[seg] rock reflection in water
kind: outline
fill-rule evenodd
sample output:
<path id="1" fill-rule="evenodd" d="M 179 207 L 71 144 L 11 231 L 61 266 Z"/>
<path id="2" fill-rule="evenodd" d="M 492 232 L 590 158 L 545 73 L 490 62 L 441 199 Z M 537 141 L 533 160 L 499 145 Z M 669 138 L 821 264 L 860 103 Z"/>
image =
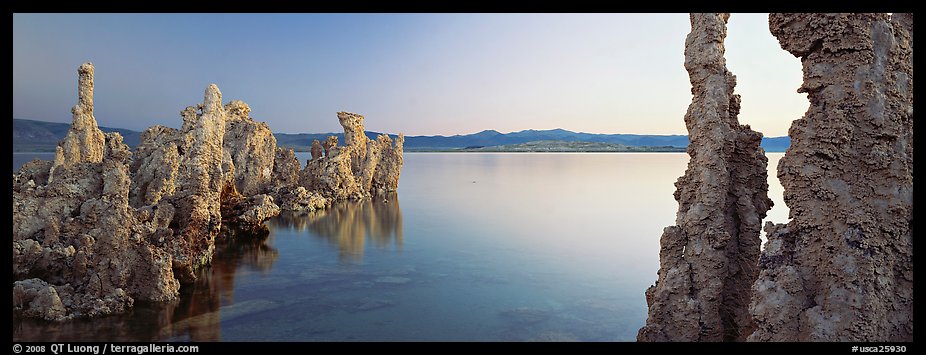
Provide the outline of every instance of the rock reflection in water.
<path id="1" fill-rule="evenodd" d="M 245 268 L 261 272 L 269 271 L 278 257 L 278 251 L 272 247 L 271 237 L 255 238 L 240 237 L 233 240 L 217 241 L 215 255 L 211 267 L 203 269 L 194 286 L 181 288 L 181 297 L 173 302 L 153 304 L 138 303 L 130 313 L 89 320 L 83 319 L 57 323 L 13 317 L 13 341 L 163 341 L 168 340 L 217 341 L 221 340 L 220 320 L 225 321 L 258 311 L 269 309 L 275 306 L 272 302 L 245 302 L 234 304 L 234 281 L 239 270 Z"/>
<path id="2" fill-rule="evenodd" d="M 393 192 L 366 200 L 337 202 L 332 205 L 330 209 L 300 214 L 282 212 L 280 216 L 267 222 L 275 228 L 288 228 L 300 231 L 308 231 L 317 236 L 337 245 L 341 261 L 361 261 L 363 256 L 365 244 L 368 239 L 377 247 L 383 248 L 393 243 L 397 248 L 401 248 L 403 241 L 403 218 L 397 194 Z"/>

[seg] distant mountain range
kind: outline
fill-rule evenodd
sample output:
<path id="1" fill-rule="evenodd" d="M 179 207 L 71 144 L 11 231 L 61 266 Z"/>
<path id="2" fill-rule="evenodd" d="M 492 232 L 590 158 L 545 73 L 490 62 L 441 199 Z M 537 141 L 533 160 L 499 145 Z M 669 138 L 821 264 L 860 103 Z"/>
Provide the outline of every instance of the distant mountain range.
<path id="1" fill-rule="evenodd" d="M 580 142 L 617 144 L 633 147 L 672 147 L 683 148 L 688 145 L 688 137 L 684 135 L 595 134 L 574 132 L 562 129 L 550 130 L 526 130 L 504 134 L 494 130 L 487 130 L 473 134 L 446 136 L 405 136 L 405 151 L 428 151 L 473 150 L 485 147 L 515 145 L 531 142 L 544 141 Z M 13 118 L 13 152 L 53 152 L 57 144 L 65 135 L 71 125 L 64 123 L 57 123 Z M 314 139 L 322 141 L 327 137 L 333 135 L 337 136 L 340 142 L 344 142 L 343 133 L 303 133 L 297 134 L 275 133 L 278 145 L 291 148 L 297 151 L 308 151 Z M 768 152 L 784 152 L 790 144 L 789 136 L 763 138 L 762 147 Z M 120 128 L 100 127 L 103 132 L 119 132 L 123 137 L 126 144 L 133 147 L 139 143 L 140 132 Z M 372 139 L 382 133 L 366 131 L 366 135 Z M 397 135 L 390 134 L 393 139 Z"/>
<path id="2" fill-rule="evenodd" d="M 460 149 L 454 147 L 453 151 L 476 152 L 685 152 L 687 148 L 666 146 L 630 146 L 622 144 L 613 143 L 591 142 L 570 142 L 559 140 L 542 140 L 516 144 L 481 147 L 472 147 Z"/>
<path id="3" fill-rule="evenodd" d="M 54 152 L 58 142 L 65 137 L 71 124 L 21 119 L 13 118 L 13 152 Z M 101 127 L 99 128 L 104 132 L 119 132 L 123 137 L 124 142 L 132 148 L 140 142 L 140 132 L 119 128 Z"/>

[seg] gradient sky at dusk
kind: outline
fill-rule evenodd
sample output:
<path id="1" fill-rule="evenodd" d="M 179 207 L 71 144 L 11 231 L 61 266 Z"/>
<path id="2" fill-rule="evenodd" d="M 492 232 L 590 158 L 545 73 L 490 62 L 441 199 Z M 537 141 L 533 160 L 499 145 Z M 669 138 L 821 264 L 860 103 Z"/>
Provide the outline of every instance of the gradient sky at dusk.
<path id="1" fill-rule="evenodd" d="M 76 103 L 77 67 L 88 60 L 96 66 L 95 115 L 100 125 L 141 130 L 155 124 L 179 127 L 181 109 L 201 101 L 206 85 L 217 83 L 225 101 L 239 99 L 249 103 L 254 119 L 267 122 L 275 132 L 340 132 L 335 112 L 343 110 L 365 114 L 367 130 L 415 135 L 465 134 L 493 128 L 502 132 L 557 128 L 594 133 L 686 134 L 683 118 L 691 98 L 683 53 L 685 37 L 690 30 L 688 14 L 13 14 L 13 117 L 70 123 L 70 108 Z M 792 120 L 801 117 L 808 106 L 805 95 L 795 93 L 801 81 L 801 62 L 781 49 L 768 30 L 766 14 L 733 14 L 728 25 L 727 52 L 728 67 L 738 78 L 736 92 L 742 95 L 741 121 L 768 136 L 785 136 Z"/>

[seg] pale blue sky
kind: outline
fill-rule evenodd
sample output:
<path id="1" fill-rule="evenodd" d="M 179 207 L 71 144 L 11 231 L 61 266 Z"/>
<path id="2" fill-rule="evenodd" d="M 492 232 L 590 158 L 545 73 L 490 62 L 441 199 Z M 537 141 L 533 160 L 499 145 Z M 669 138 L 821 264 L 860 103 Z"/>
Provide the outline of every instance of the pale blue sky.
<path id="1" fill-rule="evenodd" d="M 335 113 L 343 109 L 366 115 L 367 130 L 423 135 L 472 133 L 487 129 L 507 131 L 560 128 L 595 133 L 685 134 L 684 115 L 691 98 L 689 81 L 683 66 L 684 39 L 690 29 L 688 14 L 13 14 L 13 117 L 70 123 L 70 107 L 76 103 L 76 69 L 85 60 L 96 65 L 95 115 L 101 125 L 141 130 L 155 124 L 180 126 L 179 110 L 202 100 L 203 89 L 210 83 L 218 84 L 226 101 L 237 98 L 249 103 L 254 118 L 266 122 L 277 132 L 340 132 Z M 785 136 L 792 120 L 799 118 L 808 107 L 805 95 L 795 93 L 801 81 L 801 62 L 780 48 L 768 31 L 767 14 L 732 14 L 726 43 L 728 66 L 738 78 L 737 92 L 744 96 L 740 121 L 769 136 Z"/>

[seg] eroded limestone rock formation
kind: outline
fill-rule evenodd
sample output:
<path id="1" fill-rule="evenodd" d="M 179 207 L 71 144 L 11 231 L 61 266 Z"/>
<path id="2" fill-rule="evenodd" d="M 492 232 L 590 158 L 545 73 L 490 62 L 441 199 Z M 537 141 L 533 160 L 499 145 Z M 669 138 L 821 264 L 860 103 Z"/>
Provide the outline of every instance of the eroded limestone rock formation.
<path id="1" fill-rule="evenodd" d="M 685 66 L 690 76 L 693 98 L 685 118 L 690 140 L 688 151 L 690 159 L 686 172 L 676 183 L 675 199 L 679 202 L 676 225 L 665 228 L 661 238 L 660 265 L 657 282 L 646 291 L 649 314 L 646 324 L 638 333 L 638 341 L 742 341 L 752 332 L 754 326 L 748 312 L 749 290 L 758 272 L 756 265 L 760 249 L 759 234 L 762 220 L 773 202 L 767 197 L 767 162 L 760 144 L 761 134 L 739 124 L 737 117 L 740 107 L 740 96 L 733 94 L 736 78 L 725 67 L 724 44 L 728 14 L 690 14 L 691 32 L 686 39 Z"/>
<path id="2" fill-rule="evenodd" d="M 221 202 L 222 190 L 226 182 L 223 166 L 223 139 L 225 135 L 225 109 L 222 105 L 222 94 L 216 84 L 207 86 L 202 105 L 189 106 L 181 112 L 183 122 L 177 146 L 181 152 L 176 191 L 170 198 L 170 202 L 177 210 L 175 221 L 177 228 L 174 251 L 174 269 L 182 281 L 193 281 L 196 277 L 196 270 L 210 262 L 215 245 L 215 239 L 221 228 Z"/>
<path id="3" fill-rule="evenodd" d="M 181 237 L 177 242 L 175 260 L 178 275 L 184 281 L 193 281 L 197 268 L 210 262 L 215 239 L 224 226 L 226 231 L 237 229 L 246 232 L 267 232 L 262 222 L 276 215 L 280 210 L 268 193 L 274 190 L 274 176 L 280 177 L 282 186 L 292 184 L 297 180 L 298 163 L 294 166 L 276 166 L 275 159 L 278 154 L 275 139 L 266 123 L 254 121 L 249 115 L 251 109 L 244 102 L 235 100 L 221 106 L 221 94 L 214 84 L 207 88 L 203 104 L 186 108 L 181 114 L 185 122 L 180 131 L 160 126 L 151 127 L 143 133 L 132 165 L 134 174 L 132 201 L 134 206 L 139 207 L 154 204 L 164 199 L 179 210 L 174 223 Z"/>
<path id="4" fill-rule="evenodd" d="M 363 135 L 362 116 L 356 115 L 344 123 L 361 133 L 350 135 L 348 146 L 338 148 L 336 138 L 330 137 L 324 145 L 316 144 L 315 164 L 302 171 L 293 151 L 276 147 L 276 141 L 267 124 L 252 120 L 247 104 L 234 100 L 223 106 L 219 89 L 213 84 L 206 88 L 203 103 L 185 108 L 180 114 L 184 121 L 180 130 L 156 125 L 145 131 L 133 155 L 117 133 L 102 134 L 93 116 L 93 67 L 88 63 L 79 68 L 79 100 L 70 131 L 59 145 L 54 162 L 33 160 L 13 174 L 13 308 L 23 316 L 57 320 L 124 312 L 137 300 L 166 301 L 177 297 L 181 283 L 190 286 L 200 275 L 201 267 L 211 262 L 218 237 L 242 239 L 259 238 L 268 232 L 263 222 L 284 210 L 306 212 L 329 207 L 332 199 L 365 198 L 376 185 L 381 190 L 395 190 L 402 160 L 401 139 L 394 149 L 387 135 L 371 142 Z M 351 161 L 359 162 L 356 171 L 351 170 Z"/>
<path id="5" fill-rule="evenodd" d="M 293 189 L 292 184 L 297 180 L 298 164 L 293 153 L 281 152 L 276 145 L 276 139 L 266 123 L 256 121 L 250 117 L 251 108 L 241 100 L 233 100 L 224 106 L 227 115 L 223 145 L 223 169 L 225 173 L 225 181 L 221 199 L 222 203 L 223 228 L 225 234 L 242 233 L 249 235 L 264 235 L 270 232 L 262 222 L 279 214 L 280 209 L 270 194 L 283 194 Z M 277 156 L 282 159 L 279 165 L 276 161 Z M 291 156 L 293 160 L 286 160 Z M 279 182 L 273 179 L 280 178 Z"/>
<path id="6" fill-rule="evenodd" d="M 319 209 L 323 209 L 330 205 L 330 201 L 317 192 L 308 190 L 301 184 L 301 177 L 303 173 L 300 169 L 300 164 L 292 149 L 286 148 L 277 148 L 274 163 L 273 176 L 272 180 L 274 182 L 269 194 L 274 197 L 274 202 L 279 206 L 281 210 L 300 212 L 311 212 Z"/>
<path id="7" fill-rule="evenodd" d="M 394 147 L 391 138 L 387 135 L 381 135 L 377 137 L 375 144 L 379 145 L 378 149 L 381 153 L 371 184 L 371 189 L 374 194 L 378 194 L 395 191 L 397 190 L 402 166 L 404 165 L 404 154 L 403 150 L 404 144 L 404 134 L 400 133 L 396 139 Z"/>
<path id="8" fill-rule="evenodd" d="M 359 199 L 397 190 L 401 168 L 404 163 L 403 156 L 404 134 L 397 137 L 395 147 L 389 135 L 380 135 L 375 141 L 366 138 L 362 115 L 346 112 L 338 112 L 337 115 L 345 133 L 345 146 L 337 147 L 337 138 L 331 135 L 323 145 L 314 140 L 312 148 L 312 158 L 303 172 L 302 183 L 308 189 L 318 191 L 327 198 L 338 200 L 343 199 Z"/>
<path id="9" fill-rule="evenodd" d="M 78 70 L 78 103 L 72 109 L 72 124 L 65 138 L 61 141 L 56 149 L 56 154 L 52 171 L 59 166 L 70 166 L 82 162 L 101 162 L 103 155 L 102 147 L 104 140 L 104 135 L 99 129 L 93 113 L 93 92 L 94 68 L 92 64 L 88 62 L 80 66 Z"/>
<path id="10" fill-rule="evenodd" d="M 291 189 L 279 189 L 275 194 L 277 203 L 282 210 L 298 212 L 310 212 L 321 209 L 325 209 L 331 205 L 331 200 L 324 197 L 316 191 L 310 191 L 301 185 Z"/>
<path id="11" fill-rule="evenodd" d="M 156 125 L 145 130 L 140 137 L 140 143 L 136 148 L 130 169 L 133 174 L 133 182 L 131 190 L 130 199 L 132 206 L 139 208 L 143 206 L 157 204 L 163 197 L 173 195 L 177 189 L 181 151 L 180 132 L 172 128 Z"/>
<path id="12" fill-rule="evenodd" d="M 54 166 L 36 161 L 26 165 L 14 176 L 13 195 L 13 308 L 28 316 L 57 320 L 122 312 L 136 300 L 163 301 L 177 297 L 179 284 L 172 271 L 172 255 L 163 247 L 164 236 L 170 234 L 168 225 L 175 211 L 169 207 L 137 210 L 129 205 L 129 161 L 131 154 L 118 133 L 101 134 L 91 114 L 78 119 L 77 113 L 67 137 L 59 147 Z M 75 112 L 92 113 L 92 66 L 88 63 L 80 67 L 79 105 Z"/>
<path id="13" fill-rule="evenodd" d="M 324 157 L 308 161 L 302 175 L 302 185 L 309 190 L 317 191 L 327 198 L 338 200 L 363 198 L 363 193 L 351 170 L 351 154 L 336 146 L 326 147 Z"/>
<path id="14" fill-rule="evenodd" d="M 338 119 L 344 131 L 345 145 L 345 149 L 350 155 L 351 159 L 351 171 L 355 173 L 361 171 L 364 167 L 368 151 L 367 144 L 368 139 L 365 134 L 365 128 L 363 122 L 364 116 L 355 113 L 347 112 L 337 112 Z"/>
<path id="15" fill-rule="evenodd" d="M 313 160 L 322 157 L 324 151 L 319 141 L 314 139 L 311 148 L 311 155 Z"/>
<path id="16" fill-rule="evenodd" d="M 784 49 L 802 60 L 804 81 L 798 91 L 807 93 L 811 105 L 804 117 L 795 121 L 790 129 L 791 145 L 777 167 L 791 219 L 788 224 L 766 225 L 769 240 L 760 261 L 761 272 L 753 288 L 754 294 L 750 308 L 759 328 L 748 338 L 754 341 L 913 341 L 913 320 L 913 19 L 912 14 L 771 14 L 768 27 Z"/>
<path id="17" fill-rule="evenodd" d="M 249 114 L 251 110 L 247 104 L 238 100 L 234 100 L 225 105 L 227 115 L 224 140 L 224 150 L 230 154 L 234 167 L 234 174 L 235 184 L 238 192 L 245 196 L 250 196 L 267 192 L 271 186 L 275 158 L 277 151 L 276 139 L 266 123 L 253 120 Z"/>
<path id="18" fill-rule="evenodd" d="M 281 148 L 277 147 L 276 149 L 274 161 L 272 182 L 274 186 L 294 187 L 299 185 L 301 169 L 301 165 L 293 150 L 288 148 Z"/>
<path id="19" fill-rule="evenodd" d="M 329 136 L 324 143 L 322 143 L 323 150 L 324 156 L 333 155 L 337 153 L 338 145 L 337 147 L 338 140 L 336 136 Z M 314 147 L 314 141 L 313 144 Z M 314 160 L 314 154 L 313 157 Z"/>
<path id="20" fill-rule="evenodd" d="M 265 194 L 261 194 L 248 197 L 241 196 L 234 191 L 227 189 L 222 198 L 223 230 L 223 235 L 227 237 L 233 234 L 257 235 L 255 236 L 266 235 L 269 233 L 269 229 L 263 224 L 268 219 L 278 215 L 282 209 L 275 203 L 273 197 Z"/>

